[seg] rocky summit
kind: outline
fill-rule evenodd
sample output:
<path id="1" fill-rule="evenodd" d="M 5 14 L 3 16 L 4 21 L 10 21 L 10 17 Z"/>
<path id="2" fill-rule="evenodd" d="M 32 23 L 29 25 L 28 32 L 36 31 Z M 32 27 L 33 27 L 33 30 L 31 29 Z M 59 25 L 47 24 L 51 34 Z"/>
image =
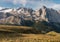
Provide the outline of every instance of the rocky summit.
<path id="1" fill-rule="evenodd" d="M 0 24 L 12 24 L 21 25 L 25 25 L 29 24 L 30 25 L 31 24 L 32 26 L 33 22 L 38 21 L 43 21 L 56 23 L 60 23 L 60 18 L 59 20 L 60 16 L 60 13 L 58 11 L 51 8 L 46 8 L 48 7 L 44 6 L 38 10 L 34 10 L 31 8 L 19 7 L 21 8 L 15 9 L 8 8 L 0 10 Z"/>

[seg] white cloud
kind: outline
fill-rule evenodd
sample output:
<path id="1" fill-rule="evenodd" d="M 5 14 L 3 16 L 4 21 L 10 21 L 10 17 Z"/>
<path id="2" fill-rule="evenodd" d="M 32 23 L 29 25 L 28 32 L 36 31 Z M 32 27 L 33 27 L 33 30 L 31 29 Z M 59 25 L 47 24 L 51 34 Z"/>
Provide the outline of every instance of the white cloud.
<path id="1" fill-rule="evenodd" d="M 38 9 L 42 7 L 42 6 L 46 6 L 48 8 L 52 8 L 58 10 L 60 10 L 60 4 L 55 3 L 51 0 L 52 1 L 46 0 L 47 1 L 42 0 L 42 1 L 36 3 L 37 5 L 36 9 Z"/>
<path id="2" fill-rule="evenodd" d="M 36 5 L 35 8 L 38 9 L 42 7 L 44 5 L 49 8 L 58 9 L 60 9 L 60 4 L 57 4 L 55 3 L 51 0 L 13 0 L 13 3 L 16 4 L 22 4 L 24 6 L 29 3 L 33 5 L 34 7 L 34 3 Z"/>
<path id="3" fill-rule="evenodd" d="M 51 8 L 54 3 L 52 1 L 46 0 L 41 0 L 43 1 L 38 1 L 33 4 L 37 5 L 36 6 L 35 8 L 38 9 L 42 7 L 43 6 L 47 6 L 45 7 Z M 35 3 L 36 3 L 37 4 L 35 4 Z"/>
<path id="4" fill-rule="evenodd" d="M 60 9 L 60 4 L 57 4 L 55 3 L 51 0 L 4 0 L 12 3 L 15 5 L 19 4 L 23 4 L 21 5 L 26 6 L 26 4 L 31 4 L 35 7 L 32 8 L 38 9 L 44 5 L 49 8 Z"/>
<path id="5" fill-rule="evenodd" d="M 26 5 L 27 1 L 28 0 L 7 0 L 5 1 L 12 2 L 14 5 L 21 4 L 24 6 Z"/>
<path id="6" fill-rule="evenodd" d="M 59 10 L 60 8 L 60 4 L 55 4 L 51 7 L 54 9 L 55 9 Z"/>
<path id="7" fill-rule="evenodd" d="M 4 9 L 4 7 L 0 7 L 0 11 L 2 9 Z"/>
<path id="8" fill-rule="evenodd" d="M 13 2 L 12 0 L 13 4 L 16 4 L 14 5 L 19 4 L 23 4 L 21 5 L 25 6 L 27 2 L 27 0 L 13 0 Z"/>
<path id="9" fill-rule="evenodd" d="M 42 1 L 44 0 L 6 0 L 4 1 L 12 2 L 14 5 L 21 4 L 24 6 L 28 3 L 33 4 L 33 3 L 37 4 L 34 2 Z"/>

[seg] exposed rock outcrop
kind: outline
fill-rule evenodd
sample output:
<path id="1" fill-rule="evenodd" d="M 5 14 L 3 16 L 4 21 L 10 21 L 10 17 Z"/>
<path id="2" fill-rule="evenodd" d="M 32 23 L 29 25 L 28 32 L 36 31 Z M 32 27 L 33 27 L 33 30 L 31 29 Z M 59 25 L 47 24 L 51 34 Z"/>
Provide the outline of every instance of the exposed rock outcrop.
<path id="1" fill-rule="evenodd" d="M 0 10 L 0 23 L 5 24 L 6 23 L 13 24 L 17 24 L 18 25 L 19 24 L 20 25 L 24 23 L 24 21 L 32 21 L 30 22 L 38 21 L 42 21 L 51 22 L 60 23 L 60 18 L 59 20 L 60 16 L 60 13 L 57 11 L 53 9 L 45 7 L 44 5 L 43 7 L 38 10 L 34 10 L 30 8 L 25 8 L 21 7 L 17 9 L 10 9 Z M 10 12 L 7 12 L 8 11 Z"/>

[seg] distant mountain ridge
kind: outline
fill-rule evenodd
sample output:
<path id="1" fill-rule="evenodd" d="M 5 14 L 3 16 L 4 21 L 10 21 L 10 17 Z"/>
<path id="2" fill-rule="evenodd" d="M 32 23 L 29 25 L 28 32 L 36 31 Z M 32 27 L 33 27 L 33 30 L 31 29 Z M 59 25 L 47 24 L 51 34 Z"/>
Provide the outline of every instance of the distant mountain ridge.
<path id="1" fill-rule="evenodd" d="M 8 8 L 0 10 L 0 23 L 3 24 L 11 24 L 24 25 L 26 24 L 25 21 L 29 21 L 28 23 L 30 24 L 30 22 L 33 23 L 31 22 L 38 21 L 42 21 L 51 22 L 60 23 L 60 18 L 59 20 L 60 16 L 60 13 L 57 11 L 53 9 L 45 7 L 44 5 L 43 7 L 38 10 L 34 10 L 31 8 L 19 7 L 21 8 L 15 9 L 10 9 L 12 8 L 6 9 Z"/>

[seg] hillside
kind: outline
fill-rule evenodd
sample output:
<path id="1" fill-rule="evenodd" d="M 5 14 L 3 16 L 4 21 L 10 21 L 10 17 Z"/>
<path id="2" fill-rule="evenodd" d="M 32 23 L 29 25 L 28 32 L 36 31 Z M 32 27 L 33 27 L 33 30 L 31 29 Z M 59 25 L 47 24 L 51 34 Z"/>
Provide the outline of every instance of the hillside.
<path id="1" fill-rule="evenodd" d="M 9 25 L 11 26 L 7 25 L 0 25 L 0 42 L 27 42 L 25 41 L 30 42 L 60 42 L 60 33 L 54 32 L 56 31 L 51 31 L 45 34 L 37 33 L 39 32 L 35 29 L 32 29 L 32 27 L 22 26 L 13 26 Z"/>
<path id="2" fill-rule="evenodd" d="M 23 42 L 21 41 L 26 42 L 26 41 L 29 42 L 39 42 L 37 41 L 42 42 L 60 42 L 60 18 L 59 20 L 60 16 L 60 13 L 56 10 L 49 8 L 48 8 L 45 6 L 44 6 L 38 10 L 34 10 L 31 8 L 19 7 L 21 8 L 15 9 L 9 9 L 11 8 L 0 10 L 0 42 Z M 28 40 L 30 41 L 27 41 Z"/>

